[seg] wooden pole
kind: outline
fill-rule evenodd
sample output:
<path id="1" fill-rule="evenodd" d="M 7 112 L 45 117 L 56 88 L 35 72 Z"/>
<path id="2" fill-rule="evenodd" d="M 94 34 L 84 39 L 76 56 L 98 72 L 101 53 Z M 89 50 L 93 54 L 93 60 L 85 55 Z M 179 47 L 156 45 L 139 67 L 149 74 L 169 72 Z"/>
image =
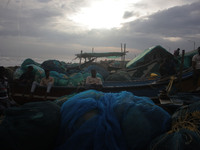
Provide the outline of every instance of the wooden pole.
<path id="1" fill-rule="evenodd" d="M 81 50 L 80 60 L 79 64 L 79 68 L 81 64 L 82 54 L 83 51 Z"/>
<path id="2" fill-rule="evenodd" d="M 181 91 L 181 87 L 182 75 L 183 70 L 184 60 L 185 50 L 182 50 L 182 54 L 181 61 L 180 71 L 179 80 L 178 79 L 179 83 L 179 87 L 178 85 L 179 88 L 179 91 Z"/>
<path id="3" fill-rule="evenodd" d="M 121 42 L 121 52 L 123 52 L 123 46 Z M 123 61 L 123 56 L 121 56 L 121 61 Z"/>
<path id="4" fill-rule="evenodd" d="M 123 62 L 123 68 L 125 68 L 125 60 L 126 48 L 126 42 L 124 45 L 124 49 Z"/>

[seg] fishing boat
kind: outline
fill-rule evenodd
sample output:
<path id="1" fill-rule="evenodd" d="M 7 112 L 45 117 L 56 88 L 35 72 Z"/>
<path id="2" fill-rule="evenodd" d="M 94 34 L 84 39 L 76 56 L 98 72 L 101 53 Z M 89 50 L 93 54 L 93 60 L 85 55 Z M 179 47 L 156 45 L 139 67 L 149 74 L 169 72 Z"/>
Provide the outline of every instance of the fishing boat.
<path id="1" fill-rule="evenodd" d="M 191 92 L 195 90 L 193 86 L 192 71 L 192 67 L 185 67 L 190 69 L 183 69 L 184 56 L 184 52 L 182 55 L 179 72 L 175 77 L 170 77 L 150 79 L 146 78 L 149 74 L 149 73 L 154 72 L 153 68 L 159 64 L 159 60 L 164 58 L 168 56 L 173 57 L 173 55 L 168 52 L 160 46 L 156 46 L 146 50 L 131 61 L 126 65 L 126 71 L 130 74 L 135 77 L 136 71 L 140 72 L 138 80 L 126 81 L 103 81 L 103 87 L 97 90 L 104 92 L 114 92 L 127 91 L 132 93 L 137 96 L 145 96 L 155 100 L 156 103 L 159 103 L 158 97 L 161 91 L 166 90 L 168 94 L 175 94 L 178 92 Z M 14 100 L 20 104 L 23 104 L 27 102 L 35 101 L 39 101 L 43 100 L 45 94 L 46 88 L 44 87 L 40 87 L 36 88 L 36 90 L 34 94 L 34 98 L 30 98 L 30 87 L 25 87 L 22 85 L 16 84 L 12 84 L 11 89 L 12 96 Z M 47 97 L 48 100 L 55 100 L 62 96 L 69 95 L 87 90 L 87 89 L 84 85 L 78 86 L 71 86 L 53 86 L 50 93 Z M 80 60 L 80 66 L 81 64 L 81 59 L 87 59 L 90 61 L 94 61 L 92 60 L 99 57 L 112 56 L 124 56 L 126 53 L 125 49 L 124 52 L 116 53 L 105 53 L 101 54 L 97 53 L 82 53 L 76 55 Z M 144 69 L 146 71 L 140 71 Z M 157 58 L 159 59 L 154 59 L 154 57 Z M 155 60 L 152 62 L 151 60 Z M 81 68 L 79 65 L 79 69 Z"/>
<path id="2" fill-rule="evenodd" d="M 161 90 L 165 90 L 167 88 L 173 89 L 179 92 L 187 92 L 191 91 L 193 85 L 192 84 L 192 72 L 190 71 L 188 72 L 184 72 L 181 79 L 181 82 L 179 78 L 172 78 L 168 77 L 164 79 L 146 80 L 141 81 L 141 80 L 118 82 L 120 81 L 108 81 L 103 83 L 103 87 L 100 89 L 96 89 L 105 92 L 111 92 L 116 93 L 122 91 L 127 91 L 132 93 L 137 96 L 145 96 L 155 100 L 158 99 L 158 96 Z M 16 83 L 11 86 L 11 90 L 12 96 L 15 101 L 20 104 L 22 104 L 33 101 L 40 101 L 44 99 L 46 88 L 41 86 L 37 87 L 33 98 L 30 98 L 30 92 L 31 86 L 27 87 Z M 63 96 L 81 92 L 87 90 L 89 90 L 84 86 L 76 86 L 78 87 L 70 86 L 53 86 L 48 96 L 47 94 L 47 99 L 50 100 L 55 100 Z"/>

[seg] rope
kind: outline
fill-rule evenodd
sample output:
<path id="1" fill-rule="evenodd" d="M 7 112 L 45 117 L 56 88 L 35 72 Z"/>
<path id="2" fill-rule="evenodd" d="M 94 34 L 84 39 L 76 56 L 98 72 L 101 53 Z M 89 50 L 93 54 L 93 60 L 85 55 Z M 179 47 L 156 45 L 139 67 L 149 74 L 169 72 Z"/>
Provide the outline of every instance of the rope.
<path id="1" fill-rule="evenodd" d="M 182 129 L 186 129 L 192 131 L 192 132 L 196 132 L 200 139 L 200 132 L 198 128 L 200 127 L 200 111 L 193 111 L 195 112 L 193 112 L 188 113 L 187 111 L 185 115 L 180 114 L 180 115 L 176 120 L 176 121 L 172 123 L 172 129 L 165 134 L 166 135 L 162 137 L 152 148 L 152 150 L 156 149 L 159 144 L 167 138 L 169 134 L 174 134 L 172 133 L 178 132 Z M 185 139 L 185 144 L 187 145 L 191 143 L 193 139 L 192 136 L 186 133 L 187 134 L 183 134 L 183 135 L 186 140 Z"/>
<path id="2" fill-rule="evenodd" d="M 200 125 L 200 111 L 195 111 L 190 113 L 186 113 L 186 115 L 182 116 L 182 115 L 178 118 L 177 119 L 173 124 L 172 126 L 172 130 L 170 131 L 169 132 L 169 133 L 176 132 L 183 128 L 196 132 L 200 135 L 200 130 L 199 132 L 198 128 Z"/>

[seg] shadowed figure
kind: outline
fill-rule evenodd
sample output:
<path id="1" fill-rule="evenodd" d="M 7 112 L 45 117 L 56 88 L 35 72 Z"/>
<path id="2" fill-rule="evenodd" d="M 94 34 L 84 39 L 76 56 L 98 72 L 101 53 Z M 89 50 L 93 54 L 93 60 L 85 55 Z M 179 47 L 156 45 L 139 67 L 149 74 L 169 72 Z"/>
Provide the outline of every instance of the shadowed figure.
<path id="1" fill-rule="evenodd" d="M 47 87 L 47 88 L 44 98 L 46 100 L 48 94 L 49 94 L 52 87 L 54 83 L 54 78 L 50 76 L 50 71 L 49 70 L 45 70 L 45 77 L 41 79 L 40 83 L 39 83 L 35 81 L 33 83 L 31 89 L 31 93 L 30 97 L 33 98 L 33 95 L 37 86 L 43 86 Z"/>
<path id="2" fill-rule="evenodd" d="M 12 98 L 11 96 L 10 98 L 9 89 L 9 84 L 7 78 L 5 76 L 5 68 L 2 66 L 0 66 L 0 116 L 3 115 L 4 115 L 6 109 L 12 106 L 18 106 L 18 105 Z"/>
<path id="3" fill-rule="evenodd" d="M 96 70 L 92 69 L 91 72 L 91 76 L 88 76 L 86 80 L 86 89 L 95 89 L 100 90 L 102 87 L 102 82 L 100 78 L 95 75 L 97 74 Z"/>
<path id="4" fill-rule="evenodd" d="M 176 70 L 175 64 L 173 58 L 169 57 L 167 58 L 165 58 L 161 63 L 159 68 L 159 72 L 161 76 L 161 78 L 163 78 L 169 76 L 175 75 L 177 73 Z"/>
<path id="5" fill-rule="evenodd" d="M 198 47 L 198 54 L 194 55 L 192 59 L 192 63 L 193 73 L 193 83 L 195 90 L 198 88 L 198 83 L 200 76 L 200 47 Z"/>
<path id="6" fill-rule="evenodd" d="M 16 82 L 24 87 L 24 89 L 22 95 L 24 98 L 24 94 L 30 89 L 27 87 L 30 87 L 35 79 L 35 73 L 33 71 L 33 66 L 28 66 L 27 70 L 20 76 L 19 80 L 16 80 Z"/>

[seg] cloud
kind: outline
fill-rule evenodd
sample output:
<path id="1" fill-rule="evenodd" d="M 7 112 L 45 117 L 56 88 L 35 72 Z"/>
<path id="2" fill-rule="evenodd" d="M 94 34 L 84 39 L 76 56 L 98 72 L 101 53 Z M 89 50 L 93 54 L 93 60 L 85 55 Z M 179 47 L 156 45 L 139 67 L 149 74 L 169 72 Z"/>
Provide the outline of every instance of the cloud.
<path id="1" fill-rule="evenodd" d="M 121 30 L 127 37 L 128 38 L 136 40 L 140 39 L 141 40 L 139 43 L 143 42 L 148 43 L 148 42 L 153 43 L 151 39 L 158 41 L 158 44 L 162 39 L 160 38 L 167 37 L 180 37 L 183 41 L 183 42 L 187 41 L 188 36 L 189 37 L 193 37 L 195 41 L 199 39 L 200 23 L 200 13 L 199 6 L 200 8 L 200 3 L 193 3 L 193 4 L 174 7 L 166 10 L 157 12 L 147 17 L 142 17 L 144 18 L 140 19 L 124 24 L 124 26 Z M 140 46 L 137 44 L 135 45 L 139 48 Z M 166 40 L 168 39 L 163 39 L 163 42 Z"/>
<path id="2" fill-rule="evenodd" d="M 123 17 L 125 19 L 127 19 L 135 16 L 136 17 L 138 18 L 140 15 L 140 13 L 138 12 L 129 11 L 125 11 Z"/>
<path id="3" fill-rule="evenodd" d="M 187 40 L 196 41 L 196 46 L 200 38 L 200 9 L 199 11 L 200 6 L 199 2 L 195 3 L 186 0 L 166 1 L 164 6 L 163 1 L 157 0 L 150 3 L 147 1 L 143 1 L 143 3 L 137 3 L 124 10 L 124 15 L 123 17 L 126 21 L 136 16 L 140 16 L 139 19 L 122 24 L 122 28 L 104 29 L 96 29 L 86 30 L 79 25 L 74 23 L 69 17 L 71 15 L 78 12 L 82 8 L 88 6 L 91 1 L 84 0 L 69 0 L 65 1 L 43 0 L 39 3 L 31 0 L 29 2 L 21 1 L 17 3 L 13 1 L 0 2 L 0 43 L 1 45 L 0 50 L 2 55 L 18 55 L 26 57 L 30 56 L 37 57 L 53 57 L 58 58 L 69 57 L 73 58 L 74 54 L 78 53 L 82 50 L 90 52 L 94 46 L 96 52 L 105 51 L 120 51 L 120 43 L 126 43 L 129 53 L 127 57 L 131 58 L 135 53 L 156 45 L 161 45 L 170 50 L 179 48 L 190 50 L 193 48 L 193 43 Z M 143 11 L 147 13 L 144 14 L 140 13 Z"/>
<path id="4" fill-rule="evenodd" d="M 50 0 L 38 0 L 38 2 L 46 3 L 52 1 Z"/>
<path id="5" fill-rule="evenodd" d="M 184 35 L 190 33 L 194 34 L 195 32 L 199 30 L 200 26 L 198 26 L 200 23 L 200 13 L 199 6 L 200 8 L 200 3 L 194 3 L 194 4 L 175 7 L 174 7 L 164 11 L 158 12 L 144 19 L 138 20 L 129 24 L 130 25 L 132 30 L 135 30 L 139 32 L 149 33 L 153 33 L 176 36 L 179 35 Z"/>

